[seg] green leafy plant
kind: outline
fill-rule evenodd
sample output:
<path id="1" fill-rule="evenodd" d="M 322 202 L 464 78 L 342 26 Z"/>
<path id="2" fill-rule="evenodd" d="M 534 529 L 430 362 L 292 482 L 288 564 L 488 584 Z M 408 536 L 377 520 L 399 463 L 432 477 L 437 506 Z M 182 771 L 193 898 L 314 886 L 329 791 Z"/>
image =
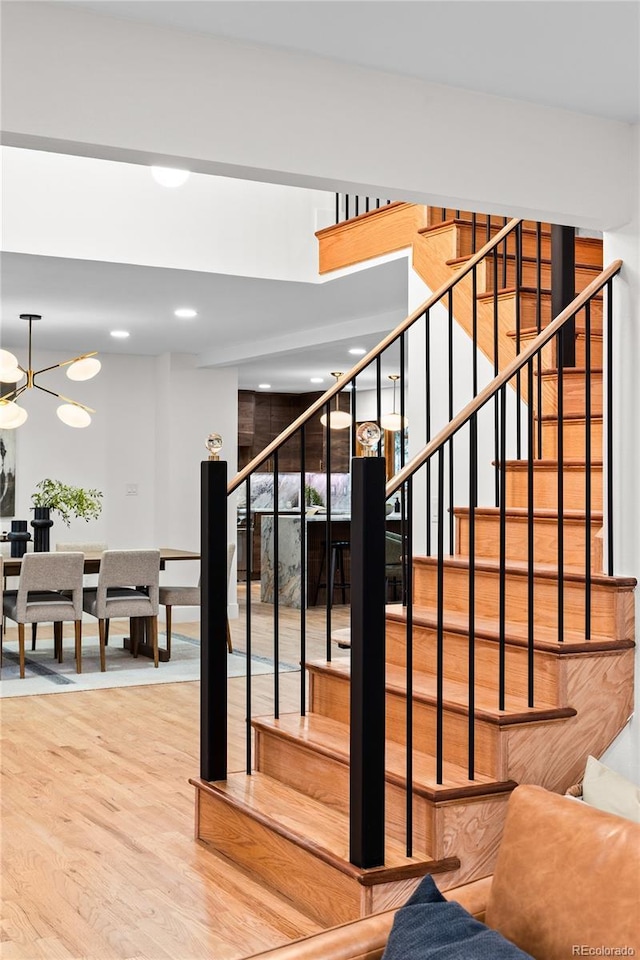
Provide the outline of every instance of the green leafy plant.
<path id="1" fill-rule="evenodd" d="M 72 517 L 82 518 L 87 521 L 98 518 L 102 510 L 102 492 L 95 489 L 88 489 L 67 485 L 57 480 L 47 478 L 36 484 L 36 490 L 31 497 L 33 507 L 48 507 L 59 514 L 65 524 L 69 526 Z"/>
<path id="2" fill-rule="evenodd" d="M 324 504 L 323 498 L 316 488 L 307 484 L 305 487 L 305 503 L 309 506 L 323 506 Z"/>

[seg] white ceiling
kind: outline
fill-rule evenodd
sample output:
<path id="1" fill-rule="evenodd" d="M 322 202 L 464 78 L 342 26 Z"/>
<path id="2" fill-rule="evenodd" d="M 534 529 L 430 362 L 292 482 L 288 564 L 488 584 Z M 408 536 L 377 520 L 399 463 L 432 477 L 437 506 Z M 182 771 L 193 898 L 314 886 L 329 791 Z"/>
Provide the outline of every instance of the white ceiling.
<path id="1" fill-rule="evenodd" d="M 333 370 L 347 371 L 355 358 L 347 352 L 352 347 L 372 348 L 384 334 L 407 315 L 407 259 L 392 261 L 321 284 L 246 278 L 217 274 L 106 262 L 4 253 L 1 259 L 2 279 L 2 345 L 24 355 L 27 331 L 20 313 L 41 313 L 43 318 L 34 330 L 34 348 L 59 351 L 65 356 L 87 351 L 152 355 L 180 351 L 210 358 L 211 363 L 231 362 L 237 352 L 247 357 L 247 344 L 255 344 L 254 356 L 239 363 L 240 387 L 254 390 L 260 382 L 270 382 L 274 390 L 303 392 L 320 389 L 309 382 L 311 376 L 325 376 L 329 386 Z M 198 318 L 180 321 L 171 314 L 174 305 L 198 304 Z M 307 347 L 296 352 L 286 348 L 288 334 L 308 330 Z M 112 329 L 127 329 L 131 335 L 127 340 L 116 340 L 109 335 Z M 340 333 L 330 329 L 333 324 L 340 325 Z"/>
<path id="2" fill-rule="evenodd" d="M 319 55 L 323 57 L 467 89 L 635 123 L 640 115 L 640 6 L 636 0 L 412 0 L 116 0 L 72 0 L 70 5 L 87 8 L 108 16 L 133 19 L 193 32 L 207 33 Z"/>

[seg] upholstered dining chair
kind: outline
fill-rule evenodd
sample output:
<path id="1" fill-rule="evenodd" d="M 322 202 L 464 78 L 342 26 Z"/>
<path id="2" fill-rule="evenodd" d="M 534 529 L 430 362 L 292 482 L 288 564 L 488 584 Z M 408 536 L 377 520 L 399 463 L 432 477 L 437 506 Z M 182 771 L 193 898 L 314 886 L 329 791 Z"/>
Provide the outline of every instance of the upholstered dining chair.
<path id="1" fill-rule="evenodd" d="M 160 550 L 107 550 L 102 554 L 97 587 L 84 589 L 83 610 L 98 619 L 101 672 L 106 671 L 106 625 L 111 618 L 146 618 L 153 651 L 155 668 L 159 666 L 157 621 L 158 609 L 158 591 L 160 560 Z"/>
<path id="2" fill-rule="evenodd" d="M 172 606 L 199 606 L 201 602 L 201 588 L 199 580 L 198 586 L 159 586 L 159 603 L 166 607 L 166 634 L 167 654 L 171 654 Z M 229 544 L 227 550 L 227 583 L 229 587 L 232 565 L 236 548 L 236 544 Z M 227 617 L 227 645 L 229 653 L 233 651 L 229 622 Z"/>
<path id="3" fill-rule="evenodd" d="M 107 548 L 107 544 L 102 542 L 93 541 L 85 542 L 74 541 L 72 542 L 57 542 L 55 546 L 56 552 L 82 552 L 83 554 L 92 553 L 103 553 Z M 31 646 L 32 651 L 36 651 L 37 637 L 37 623 L 32 623 Z M 108 643 L 108 630 L 106 642 Z"/>
<path id="4" fill-rule="evenodd" d="M 25 677 L 25 623 L 54 622 L 54 649 L 60 663 L 63 657 L 63 622 L 74 621 L 76 667 L 77 673 L 81 672 L 82 611 L 84 554 L 77 552 L 64 553 L 39 553 L 27 554 L 23 557 L 17 591 L 7 591 L 3 597 L 3 614 L 18 624 L 20 679 Z"/>

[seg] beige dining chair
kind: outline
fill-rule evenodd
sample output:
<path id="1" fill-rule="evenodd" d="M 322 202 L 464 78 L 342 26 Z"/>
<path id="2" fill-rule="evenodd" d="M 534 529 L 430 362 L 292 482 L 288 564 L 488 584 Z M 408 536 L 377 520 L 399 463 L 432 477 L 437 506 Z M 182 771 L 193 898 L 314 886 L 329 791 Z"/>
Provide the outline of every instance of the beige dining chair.
<path id="1" fill-rule="evenodd" d="M 84 542 L 74 541 L 72 542 L 57 542 L 55 546 L 56 552 L 82 552 L 83 554 L 92 553 L 103 553 L 107 548 L 107 544 L 103 542 L 93 541 Z M 31 634 L 31 647 L 32 651 L 36 651 L 37 637 L 37 623 L 33 623 Z M 108 630 L 106 641 L 108 645 Z"/>
<path id="2" fill-rule="evenodd" d="M 158 591 L 160 560 L 160 550 L 107 550 L 102 554 L 97 587 L 84 589 L 83 610 L 98 619 L 101 671 L 106 671 L 106 631 L 108 621 L 113 618 L 146 619 L 153 649 L 154 667 L 159 666 L 157 621 L 158 611 Z M 132 636 L 132 649 L 134 644 Z"/>
<path id="3" fill-rule="evenodd" d="M 27 554 L 23 557 L 17 591 L 6 591 L 3 596 L 3 615 L 18 624 L 20 679 L 25 677 L 25 623 L 54 622 L 54 649 L 59 663 L 63 658 L 63 622 L 74 621 L 76 669 L 79 674 L 82 669 L 81 653 L 84 556 L 81 552 L 65 553 L 39 553 Z"/>
<path id="4" fill-rule="evenodd" d="M 177 606 L 201 606 L 201 588 L 199 580 L 198 586 L 159 586 L 159 604 L 166 607 L 166 647 L 169 658 L 171 651 L 172 607 Z M 236 544 L 229 544 L 227 548 L 227 585 L 229 586 L 233 560 L 236 548 Z M 229 653 L 233 651 L 232 641 L 229 622 L 227 617 L 227 645 Z"/>

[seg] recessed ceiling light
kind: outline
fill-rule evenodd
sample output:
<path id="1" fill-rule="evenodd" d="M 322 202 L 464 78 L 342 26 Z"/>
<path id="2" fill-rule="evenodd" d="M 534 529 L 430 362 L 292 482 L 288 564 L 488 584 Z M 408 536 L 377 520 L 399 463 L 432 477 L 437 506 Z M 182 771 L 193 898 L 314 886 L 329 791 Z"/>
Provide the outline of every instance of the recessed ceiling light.
<path id="1" fill-rule="evenodd" d="M 357 356 L 361 356 L 366 354 L 366 349 L 357 347 L 350 348 L 348 352 L 352 355 Z"/>
<path id="2" fill-rule="evenodd" d="M 314 377 L 310 378 L 310 383 L 322 383 L 324 379 L 325 378 L 319 377 Z"/>
<path id="3" fill-rule="evenodd" d="M 175 188 L 184 184 L 190 175 L 190 171 L 182 169 L 162 167 L 160 166 L 151 166 L 151 173 L 154 180 L 159 184 L 165 187 L 171 188 Z"/>
<path id="4" fill-rule="evenodd" d="M 117 338 L 124 339 L 129 337 L 130 335 L 128 331 L 118 330 L 114 330 L 110 332 L 111 337 Z"/>
<path id="5" fill-rule="evenodd" d="M 271 388 L 271 384 L 267 383 L 262 383 L 258 385 L 259 390 L 260 389 L 269 389 Z"/>
<path id="6" fill-rule="evenodd" d="M 179 308 L 174 311 L 174 315 L 179 318 L 184 319 L 191 319 L 197 316 L 197 311 L 191 308 Z"/>

